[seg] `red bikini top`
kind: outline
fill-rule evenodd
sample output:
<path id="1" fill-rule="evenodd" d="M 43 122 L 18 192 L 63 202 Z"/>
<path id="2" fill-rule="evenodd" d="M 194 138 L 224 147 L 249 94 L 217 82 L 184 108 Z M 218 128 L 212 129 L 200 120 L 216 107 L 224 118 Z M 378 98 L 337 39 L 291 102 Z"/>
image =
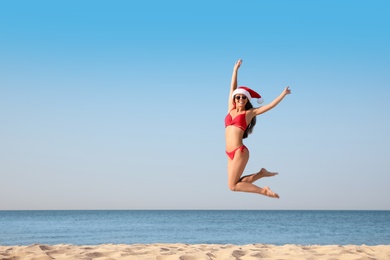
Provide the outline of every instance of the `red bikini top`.
<path id="1" fill-rule="evenodd" d="M 230 113 L 230 111 L 225 118 L 225 127 L 230 126 L 235 126 L 245 131 L 247 127 L 246 118 L 246 110 L 244 113 L 240 114 L 239 114 L 233 119 Z"/>

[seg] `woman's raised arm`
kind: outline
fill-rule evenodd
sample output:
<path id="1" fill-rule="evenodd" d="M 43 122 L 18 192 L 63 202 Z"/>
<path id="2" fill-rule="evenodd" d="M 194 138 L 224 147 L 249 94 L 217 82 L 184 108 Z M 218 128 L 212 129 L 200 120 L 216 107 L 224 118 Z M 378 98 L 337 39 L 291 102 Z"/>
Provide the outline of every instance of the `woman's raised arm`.
<path id="1" fill-rule="evenodd" d="M 286 87 L 281 94 L 270 103 L 266 105 L 256 108 L 252 109 L 256 116 L 257 115 L 264 113 L 268 111 L 276 106 L 283 100 L 286 95 L 291 94 L 291 89 L 290 91 L 289 87 Z"/>
<path id="2" fill-rule="evenodd" d="M 233 70 L 231 81 L 230 90 L 228 101 L 228 112 L 233 109 L 232 96 L 233 92 L 237 87 L 237 78 L 238 70 L 241 64 L 242 64 L 242 60 L 240 58 L 235 64 Z"/>

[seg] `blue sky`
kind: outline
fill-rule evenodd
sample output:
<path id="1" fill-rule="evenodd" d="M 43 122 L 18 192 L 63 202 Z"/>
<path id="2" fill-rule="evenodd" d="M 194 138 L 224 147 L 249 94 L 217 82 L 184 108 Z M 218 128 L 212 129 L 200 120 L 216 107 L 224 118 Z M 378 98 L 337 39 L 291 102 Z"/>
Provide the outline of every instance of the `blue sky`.
<path id="1" fill-rule="evenodd" d="M 390 124 L 389 116 L 390 20 L 387 13 L 390 4 L 386 1 L 197 1 L 1 1 L 0 6 L 0 179 L 0 210 L 25 209 L 383 209 L 390 210 L 389 170 Z M 254 133 L 245 141 L 251 156 L 245 174 L 253 173 L 262 167 L 279 172 L 279 176 L 261 180 L 257 184 L 261 186 L 268 185 L 281 196 L 280 201 L 253 194 L 231 192 L 227 187 L 227 179 L 223 121 L 227 111 L 227 99 L 233 65 L 240 57 L 243 61 L 237 81 L 256 90 L 270 103 L 288 84 L 293 92 L 273 110 L 259 117 Z"/>

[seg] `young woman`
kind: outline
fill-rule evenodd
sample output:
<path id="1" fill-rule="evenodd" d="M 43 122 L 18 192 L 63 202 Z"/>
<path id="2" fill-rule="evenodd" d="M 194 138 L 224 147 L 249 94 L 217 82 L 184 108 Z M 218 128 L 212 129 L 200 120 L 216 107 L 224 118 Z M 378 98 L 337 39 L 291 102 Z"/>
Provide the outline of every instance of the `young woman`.
<path id="1" fill-rule="evenodd" d="M 231 82 L 228 106 L 228 113 L 225 120 L 226 153 L 228 157 L 228 185 L 230 190 L 235 191 L 249 192 L 256 193 L 275 198 L 279 198 L 279 195 L 275 193 L 268 187 L 260 188 L 252 183 L 263 177 L 268 177 L 276 175 L 278 173 L 270 172 L 263 168 L 259 172 L 241 177 L 249 158 L 249 151 L 243 143 L 243 139 L 251 134 L 256 123 L 256 116 L 266 112 L 275 107 L 287 95 L 291 93 L 289 87 L 286 87 L 281 94 L 270 103 L 266 105 L 254 108 L 250 102 L 250 98 L 258 98 L 258 102 L 261 103 L 262 99 L 258 93 L 246 87 L 241 87 L 237 88 L 237 78 L 238 70 L 243 60 L 238 60 L 234 67 Z"/>

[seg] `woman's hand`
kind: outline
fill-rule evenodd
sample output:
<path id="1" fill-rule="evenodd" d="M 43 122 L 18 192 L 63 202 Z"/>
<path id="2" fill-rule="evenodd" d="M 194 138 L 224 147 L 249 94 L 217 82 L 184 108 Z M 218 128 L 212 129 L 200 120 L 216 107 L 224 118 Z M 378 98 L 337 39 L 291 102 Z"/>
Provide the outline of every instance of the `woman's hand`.
<path id="1" fill-rule="evenodd" d="M 240 59 L 235 63 L 234 70 L 237 71 L 242 63 L 242 60 Z"/>
<path id="2" fill-rule="evenodd" d="M 284 89 L 283 94 L 288 95 L 286 94 L 291 94 L 291 89 L 290 91 L 289 86 L 288 86 Z"/>

